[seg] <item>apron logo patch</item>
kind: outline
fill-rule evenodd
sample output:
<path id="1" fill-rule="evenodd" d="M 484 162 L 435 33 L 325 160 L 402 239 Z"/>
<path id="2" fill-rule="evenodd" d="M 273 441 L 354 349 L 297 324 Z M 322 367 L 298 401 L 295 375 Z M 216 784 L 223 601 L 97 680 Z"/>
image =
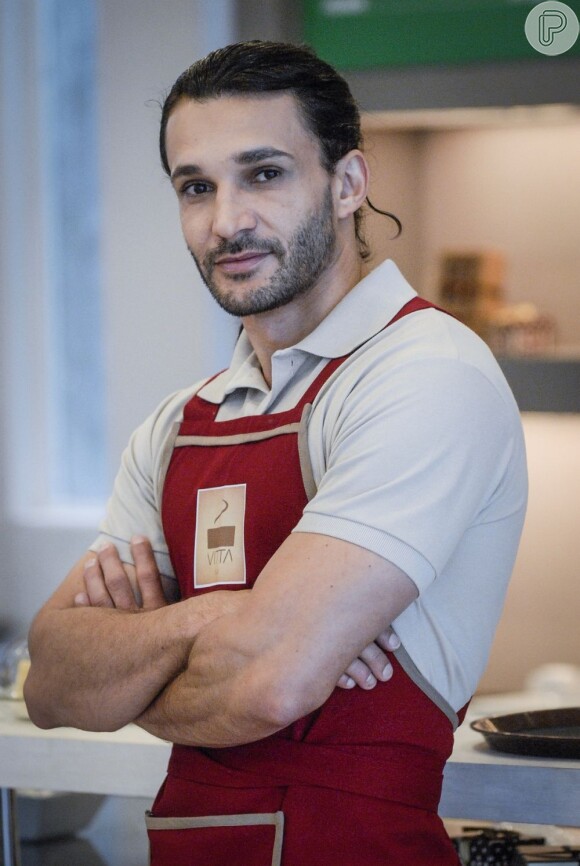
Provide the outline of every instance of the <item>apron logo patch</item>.
<path id="1" fill-rule="evenodd" d="M 198 490 L 194 561 L 194 587 L 199 588 L 227 584 L 245 584 L 246 578 L 244 540 L 244 530 L 246 499 L 246 484 L 204 489 Z"/>

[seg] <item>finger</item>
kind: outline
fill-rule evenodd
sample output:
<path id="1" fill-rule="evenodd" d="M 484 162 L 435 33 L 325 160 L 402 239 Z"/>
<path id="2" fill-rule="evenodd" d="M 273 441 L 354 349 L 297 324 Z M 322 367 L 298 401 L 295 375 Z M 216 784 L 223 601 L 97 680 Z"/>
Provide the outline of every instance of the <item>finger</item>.
<path id="1" fill-rule="evenodd" d="M 99 607 L 115 607 L 107 589 L 101 567 L 97 557 L 96 556 L 87 560 L 84 564 L 84 570 L 83 574 L 86 594 L 88 598 L 90 606 Z"/>
<path id="2" fill-rule="evenodd" d="M 73 607 L 84 607 L 91 606 L 90 598 L 86 592 L 80 592 L 75 595 L 73 602 Z"/>
<path id="3" fill-rule="evenodd" d="M 351 689 L 355 687 L 356 683 L 351 677 L 346 674 L 342 674 L 337 682 L 337 687 L 345 689 Z"/>
<path id="4" fill-rule="evenodd" d="M 148 539 L 142 536 L 135 536 L 131 542 L 131 549 L 135 566 L 137 583 L 142 599 L 142 605 L 144 609 L 156 609 L 167 604 L 159 572 L 151 545 Z"/>
<path id="5" fill-rule="evenodd" d="M 380 646 L 375 641 L 363 649 L 358 658 L 363 661 L 377 680 L 385 681 L 391 678 L 393 671 L 391 664 L 386 654 Z"/>
<path id="6" fill-rule="evenodd" d="M 385 650 L 391 652 L 397 649 L 401 646 L 401 642 L 398 636 L 393 629 L 389 627 L 379 634 L 375 639 L 375 643 L 376 643 Z"/>
<path id="7" fill-rule="evenodd" d="M 372 689 L 377 683 L 377 679 L 365 662 L 358 657 L 348 666 L 343 675 L 354 681 L 354 684 L 366 690 Z"/>
<path id="8" fill-rule="evenodd" d="M 112 545 L 108 545 L 98 552 L 98 559 L 103 575 L 106 588 L 115 608 L 126 610 L 136 610 L 139 606 L 137 602 L 127 573 L 116 548 Z"/>

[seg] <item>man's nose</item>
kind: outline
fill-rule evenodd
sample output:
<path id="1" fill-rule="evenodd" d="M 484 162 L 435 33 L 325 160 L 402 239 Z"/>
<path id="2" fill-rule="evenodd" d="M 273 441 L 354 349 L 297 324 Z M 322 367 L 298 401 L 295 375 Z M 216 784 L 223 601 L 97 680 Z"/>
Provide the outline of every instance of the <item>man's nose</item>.
<path id="1" fill-rule="evenodd" d="M 232 238 L 241 231 L 252 230 L 256 228 L 257 220 L 248 200 L 244 195 L 233 191 L 218 191 L 215 197 L 212 227 L 214 235 L 224 238 Z"/>

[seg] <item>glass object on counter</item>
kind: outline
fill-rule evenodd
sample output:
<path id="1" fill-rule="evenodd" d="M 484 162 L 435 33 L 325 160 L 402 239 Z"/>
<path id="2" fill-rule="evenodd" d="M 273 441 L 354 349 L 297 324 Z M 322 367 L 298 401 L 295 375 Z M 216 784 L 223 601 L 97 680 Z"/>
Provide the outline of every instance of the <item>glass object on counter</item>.
<path id="1" fill-rule="evenodd" d="M 0 643 L 0 698 L 23 700 L 23 687 L 30 665 L 28 646 L 26 638 L 16 638 L 11 640 Z"/>
<path id="2" fill-rule="evenodd" d="M 503 306 L 503 289 L 505 265 L 503 256 L 499 251 L 485 250 L 450 250 L 442 253 L 440 262 L 439 295 L 441 306 L 485 339 L 488 324 Z"/>
<path id="3" fill-rule="evenodd" d="M 498 355 L 535 355 L 548 354 L 556 348 L 556 325 L 552 317 L 542 313 L 530 302 L 510 305 L 505 305 L 493 316 L 488 325 L 486 339 L 493 352 Z"/>
<path id="4" fill-rule="evenodd" d="M 505 262 L 503 254 L 496 250 L 456 250 L 444 252 L 440 258 L 439 297 L 441 306 L 473 330 L 486 341 L 496 355 L 509 356 L 536 356 L 552 352 L 556 346 L 556 325 L 553 318 L 539 310 L 531 303 L 508 304 L 504 298 L 504 282 Z"/>

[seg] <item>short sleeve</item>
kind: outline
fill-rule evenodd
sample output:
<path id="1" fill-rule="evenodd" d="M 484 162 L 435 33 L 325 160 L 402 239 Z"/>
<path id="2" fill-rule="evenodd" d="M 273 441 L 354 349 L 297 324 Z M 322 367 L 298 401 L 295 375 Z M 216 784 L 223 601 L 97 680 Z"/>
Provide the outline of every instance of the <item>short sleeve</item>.
<path id="1" fill-rule="evenodd" d="M 448 357 L 405 363 L 385 374 L 378 364 L 362 375 L 338 408 L 329 408 L 320 426 L 325 452 L 324 466 L 319 476 L 317 493 L 308 504 L 296 530 L 333 535 L 376 552 L 405 571 L 421 592 L 441 573 L 463 535 L 476 523 L 502 519 L 511 511 L 520 509 L 525 492 L 520 481 L 507 478 L 514 469 L 513 451 L 521 447 L 521 426 L 516 406 L 507 387 L 502 391 L 475 366 Z"/>

